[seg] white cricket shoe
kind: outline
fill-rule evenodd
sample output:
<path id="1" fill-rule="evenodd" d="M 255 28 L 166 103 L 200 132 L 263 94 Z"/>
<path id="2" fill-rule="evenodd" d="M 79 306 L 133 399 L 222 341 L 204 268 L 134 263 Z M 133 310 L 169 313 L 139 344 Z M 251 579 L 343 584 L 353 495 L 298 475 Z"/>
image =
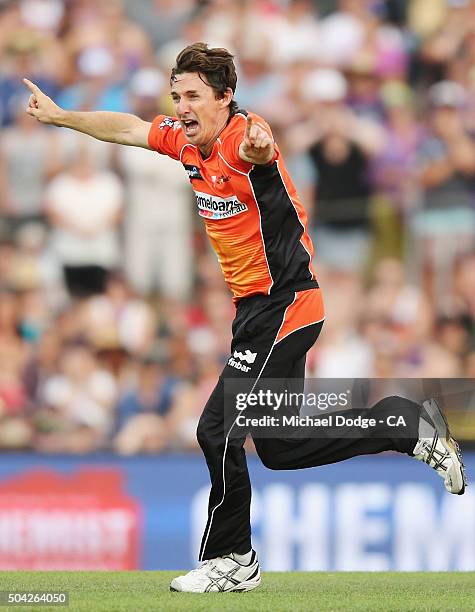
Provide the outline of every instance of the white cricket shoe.
<path id="1" fill-rule="evenodd" d="M 434 398 L 423 402 L 423 411 L 421 417 L 420 437 L 414 449 L 413 453 L 416 459 L 424 462 L 432 467 L 444 480 L 445 488 L 451 493 L 461 495 L 465 492 L 467 481 L 459 446 L 450 434 L 446 418 Z M 429 437 L 425 436 L 430 433 Z"/>
<path id="2" fill-rule="evenodd" d="M 208 592 L 238 592 L 249 591 L 259 586 L 261 582 L 259 565 L 256 553 L 253 550 L 250 565 L 242 565 L 235 560 L 232 554 L 226 556 L 204 561 L 195 569 L 186 574 L 173 579 L 170 585 L 170 591 L 201 593 Z"/>

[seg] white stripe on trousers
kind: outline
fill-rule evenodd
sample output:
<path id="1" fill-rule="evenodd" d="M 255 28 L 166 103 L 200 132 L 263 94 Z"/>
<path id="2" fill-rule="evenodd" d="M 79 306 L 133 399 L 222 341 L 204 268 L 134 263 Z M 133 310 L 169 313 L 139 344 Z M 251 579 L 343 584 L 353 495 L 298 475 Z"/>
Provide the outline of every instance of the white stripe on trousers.
<path id="1" fill-rule="evenodd" d="M 224 503 L 226 491 L 225 468 L 225 459 L 229 440 L 229 436 L 235 424 L 238 417 L 236 417 L 227 434 L 225 440 L 225 446 L 223 454 L 222 470 L 223 488 L 223 495 L 221 501 L 212 509 L 208 527 L 203 545 L 202 546 L 202 550 L 199 561 L 202 561 L 211 529 L 215 511 Z M 284 324 L 286 315 L 288 309 L 295 301 L 298 293 L 294 292 L 294 298 L 291 304 L 286 307 L 281 324 L 277 332 L 272 345 L 261 369 L 249 393 L 253 392 L 271 355 L 273 350 L 277 343 L 276 340 Z"/>

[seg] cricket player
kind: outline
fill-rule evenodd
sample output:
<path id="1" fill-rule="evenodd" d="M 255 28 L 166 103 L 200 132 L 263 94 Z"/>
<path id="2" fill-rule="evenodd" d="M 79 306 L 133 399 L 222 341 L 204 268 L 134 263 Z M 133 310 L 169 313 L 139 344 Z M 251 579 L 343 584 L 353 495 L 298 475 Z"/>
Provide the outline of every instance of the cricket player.
<path id="1" fill-rule="evenodd" d="M 307 230 L 307 217 L 267 123 L 257 115 L 239 108 L 234 98 L 237 79 L 232 55 L 226 50 L 196 43 L 185 48 L 178 56 L 170 80 L 175 117 L 159 115 L 150 123 L 130 114 L 110 112 L 75 112 L 62 110 L 33 83 L 23 79 L 31 94 L 26 112 L 42 123 L 70 128 L 104 141 L 150 149 L 173 158 L 184 167 L 196 196 L 196 210 L 202 218 L 236 306 L 230 357 L 204 409 L 198 425 L 197 436 L 209 469 L 211 481 L 208 516 L 201 544 L 198 568 L 172 580 L 170 590 L 186 592 L 250 591 L 262 582 L 257 556 L 251 545 L 250 512 L 251 489 L 244 449 L 244 435 L 233 435 L 234 424 L 224 427 L 224 381 L 238 378 L 250 393 L 261 378 L 303 381 L 306 354 L 320 333 L 325 316 L 320 288 L 312 264 L 313 246 Z M 386 426 L 377 427 L 370 432 L 349 425 L 343 437 L 254 437 L 256 450 L 263 463 L 270 469 L 298 469 L 338 462 L 354 456 L 394 450 L 425 462 L 441 475 L 449 492 L 462 495 L 466 483 L 460 452 L 435 401 L 428 401 L 422 406 L 394 395 L 379 402 L 369 411 L 376 421 L 386 422 L 388 417 L 404 417 L 407 434 L 394 433 Z M 431 433 L 420 435 L 422 421 Z"/>

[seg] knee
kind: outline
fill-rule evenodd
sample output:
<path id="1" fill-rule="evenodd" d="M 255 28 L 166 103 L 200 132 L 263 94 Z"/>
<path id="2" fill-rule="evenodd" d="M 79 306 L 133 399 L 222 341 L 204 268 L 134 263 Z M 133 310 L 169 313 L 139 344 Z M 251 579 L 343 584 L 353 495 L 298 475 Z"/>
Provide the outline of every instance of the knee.
<path id="1" fill-rule="evenodd" d="M 261 458 L 261 460 L 264 466 L 268 469 L 272 470 L 277 471 L 282 469 L 282 466 L 277 462 L 270 458 L 266 458 L 265 460 Z"/>
<path id="2" fill-rule="evenodd" d="M 255 440 L 256 451 L 261 461 L 265 467 L 271 470 L 279 470 L 283 468 L 277 458 L 276 454 L 272 452 L 269 448 L 264 445 L 260 444 L 256 444 Z"/>
<path id="3" fill-rule="evenodd" d="M 413 401 L 407 398 L 396 395 L 386 397 L 380 401 L 377 405 L 381 408 L 393 410 L 414 409 L 418 409 L 419 405 Z"/>
<path id="4" fill-rule="evenodd" d="M 400 406 L 401 410 L 407 411 L 408 413 L 420 415 L 421 407 L 419 403 L 414 400 L 409 399 L 404 397 L 396 396 Z"/>

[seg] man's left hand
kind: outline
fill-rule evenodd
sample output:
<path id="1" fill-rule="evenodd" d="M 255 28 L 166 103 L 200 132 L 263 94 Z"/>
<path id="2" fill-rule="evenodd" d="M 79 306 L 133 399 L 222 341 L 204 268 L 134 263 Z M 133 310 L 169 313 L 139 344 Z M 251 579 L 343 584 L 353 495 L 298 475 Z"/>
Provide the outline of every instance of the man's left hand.
<path id="1" fill-rule="evenodd" d="M 246 127 L 243 140 L 240 145 L 239 150 L 239 155 L 242 160 L 254 164 L 261 165 L 269 163 L 274 155 L 274 143 L 272 138 L 266 130 L 259 125 L 254 123 L 251 117 L 247 115 Z"/>

